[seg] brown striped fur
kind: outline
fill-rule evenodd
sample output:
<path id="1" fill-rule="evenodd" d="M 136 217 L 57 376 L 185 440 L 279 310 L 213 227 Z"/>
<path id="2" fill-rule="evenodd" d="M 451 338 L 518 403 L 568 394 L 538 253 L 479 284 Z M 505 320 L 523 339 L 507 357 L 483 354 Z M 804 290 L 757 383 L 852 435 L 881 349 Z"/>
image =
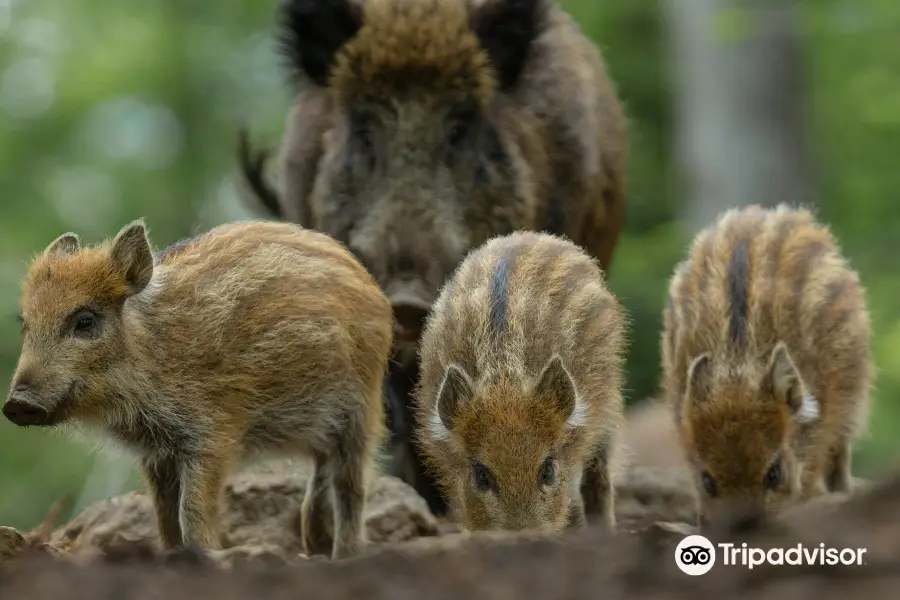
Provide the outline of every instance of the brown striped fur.
<path id="1" fill-rule="evenodd" d="M 280 193 L 261 186 L 261 158 L 242 146 L 241 159 L 245 178 L 265 205 L 279 204 L 277 216 L 325 232 L 346 243 L 374 275 L 395 309 L 395 359 L 401 381 L 416 370 L 415 355 L 423 321 L 442 284 L 468 251 L 492 237 L 523 229 L 563 234 L 583 247 L 608 270 L 625 221 L 627 140 L 625 116 L 599 50 L 568 15 L 551 0 L 282 0 L 280 12 L 282 45 L 298 88 L 279 151 Z M 398 416 L 408 411 L 404 380 L 390 394 L 404 405 L 394 408 Z M 432 493 L 416 484 L 426 498 Z M 413 427 L 397 422 L 395 428 Z"/>
<path id="2" fill-rule="evenodd" d="M 829 491 L 848 491 L 851 480 L 851 445 L 863 430 L 867 419 L 870 387 L 869 324 L 864 291 L 857 274 L 848 264 L 827 227 L 817 223 L 808 210 L 781 205 L 771 210 L 756 206 L 729 210 L 696 236 L 686 260 L 677 267 L 670 283 L 662 340 L 663 382 L 665 393 L 674 410 L 684 448 L 694 471 L 698 496 L 698 519 L 704 523 L 724 505 L 777 512 L 786 506 Z"/>
<path id="3" fill-rule="evenodd" d="M 156 507 L 161 541 L 166 548 L 184 545 L 214 550 L 221 547 L 218 527 L 220 496 L 226 475 L 240 460 L 265 451 L 300 453 L 313 459 L 316 467 L 302 508 L 303 540 L 308 552 L 343 557 L 360 553 L 365 542 L 363 518 L 366 482 L 384 432 L 381 384 L 390 352 L 392 319 L 389 303 L 367 270 L 340 244 L 325 235 L 290 224 L 254 221 L 227 224 L 153 254 L 142 220 L 124 227 L 114 239 L 92 247 L 81 247 L 76 234 L 63 234 L 32 262 L 25 281 L 21 303 L 24 343 L 4 413 L 18 424 L 52 425 L 69 423 L 103 431 L 138 454 Z M 326 521 L 334 518 L 333 541 Z"/>
<path id="4" fill-rule="evenodd" d="M 422 339 L 421 359 L 422 369 L 416 409 L 422 426 L 417 438 L 464 525 L 472 530 L 541 528 L 556 530 L 596 518 L 614 528 L 614 491 L 612 479 L 615 434 L 623 422 L 622 371 L 626 324 L 619 302 L 606 288 L 602 271 L 589 255 L 566 239 L 545 234 L 521 232 L 493 239 L 470 253 L 444 287 L 430 315 Z"/>

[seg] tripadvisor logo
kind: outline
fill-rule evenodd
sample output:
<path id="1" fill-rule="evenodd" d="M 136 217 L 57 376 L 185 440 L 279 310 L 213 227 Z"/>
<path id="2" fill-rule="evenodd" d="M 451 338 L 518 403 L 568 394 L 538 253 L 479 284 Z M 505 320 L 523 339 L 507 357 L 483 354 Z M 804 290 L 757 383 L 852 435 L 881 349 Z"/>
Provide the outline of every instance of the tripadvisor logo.
<path id="1" fill-rule="evenodd" d="M 750 547 L 745 543 L 738 545 L 734 543 L 720 543 L 714 546 L 706 537 L 699 535 L 692 535 L 684 538 L 675 549 L 675 561 L 679 569 L 687 575 L 696 576 L 709 572 L 716 563 L 718 553 L 722 565 L 731 566 L 741 566 L 751 569 L 760 565 L 787 566 L 819 565 L 824 566 L 860 566 L 864 564 L 864 556 L 867 550 L 863 548 L 831 548 L 822 543 L 817 546 L 807 547 L 802 544 L 785 548 L 771 548 L 767 549 Z"/>
<path id="2" fill-rule="evenodd" d="M 700 535 L 691 535 L 683 539 L 676 548 L 675 553 L 676 564 L 683 573 L 694 576 L 706 574 L 714 565 L 716 560 L 716 549 L 708 539 Z"/>

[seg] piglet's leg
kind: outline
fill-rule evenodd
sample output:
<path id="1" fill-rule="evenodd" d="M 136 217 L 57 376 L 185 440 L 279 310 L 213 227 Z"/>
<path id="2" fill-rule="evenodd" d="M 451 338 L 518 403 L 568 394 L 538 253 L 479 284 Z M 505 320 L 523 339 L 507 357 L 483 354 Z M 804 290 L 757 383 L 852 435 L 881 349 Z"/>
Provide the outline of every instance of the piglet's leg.
<path id="1" fill-rule="evenodd" d="M 232 451 L 226 447 L 200 453 L 187 457 L 183 461 L 181 476 L 180 521 L 184 547 L 208 550 L 221 550 L 219 527 L 221 496 L 226 477 L 231 465 Z"/>
<path id="2" fill-rule="evenodd" d="M 606 524 L 609 529 L 615 529 L 616 523 L 614 508 L 615 496 L 610 474 L 609 457 L 609 441 L 604 441 L 595 451 L 593 455 L 587 462 L 584 468 L 581 485 L 581 491 L 586 519 L 589 523 L 599 521 Z"/>
<path id="3" fill-rule="evenodd" d="M 181 489 L 179 466 L 176 460 L 172 457 L 160 458 L 149 457 L 142 460 L 142 471 L 150 492 L 154 505 L 157 518 L 159 535 L 163 548 L 168 549 L 176 548 L 182 544 L 182 533 L 179 518 L 179 508 Z"/>
<path id="4" fill-rule="evenodd" d="M 363 553 L 366 540 L 364 513 L 366 502 L 366 474 L 372 467 L 374 448 L 373 442 L 369 439 L 362 415 L 350 414 L 347 419 L 345 428 L 336 440 L 335 448 L 328 458 L 329 469 L 333 489 L 335 526 L 334 543 L 332 559 L 348 558 Z"/>
<path id="5" fill-rule="evenodd" d="M 332 530 L 334 520 L 330 497 L 331 493 L 331 480 L 327 456 L 317 452 L 314 456 L 314 472 L 308 482 L 305 496 L 300 510 L 300 530 L 304 549 L 307 555 L 323 554 L 331 556 L 333 544 Z"/>
<path id="6" fill-rule="evenodd" d="M 845 439 L 841 439 L 831 450 L 830 454 L 831 456 L 829 468 L 826 474 L 826 484 L 829 491 L 840 493 L 851 492 L 852 480 L 851 468 L 852 452 L 851 443 Z"/>

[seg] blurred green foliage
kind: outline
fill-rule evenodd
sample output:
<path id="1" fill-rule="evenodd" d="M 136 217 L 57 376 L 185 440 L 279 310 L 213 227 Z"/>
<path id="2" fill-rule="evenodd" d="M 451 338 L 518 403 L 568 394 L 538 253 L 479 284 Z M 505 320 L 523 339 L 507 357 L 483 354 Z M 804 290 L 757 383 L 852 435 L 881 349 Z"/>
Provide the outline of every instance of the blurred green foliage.
<path id="1" fill-rule="evenodd" d="M 128 220 L 145 216 L 158 247 L 215 224 L 251 214 L 237 189 L 234 153 L 237 125 L 247 121 L 259 140 L 275 143 L 290 101 L 270 36 L 274 4 L 243 1 L 124 3 L 111 0 L 0 0 L 0 372 L 12 374 L 21 341 L 15 319 L 19 282 L 29 258 L 63 231 L 75 230 L 89 243 L 110 236 Z M 898 448 L 895 436 L 900 410 L 900 283 L 897 258 L 891 251 L 900 237 L 900 205 L 891 197 L 900 187 L 895 153 L 900 136 L 900 54 L 895 50 L 900 28 L 900 4 L 894 0 L 821 0 L 803 5 L 803 38 L 809 59 L 810 121 L 823 192 L 821 210 L 868 287 L 875 334 L 873 352 L 880 369 L 870 437 L 857 451 L 857 471 L 865 476 L 884 468 Z M 610 283 L 631 314 L 632 338 L 629 356 L 628 398 L 632 402 L 656 393 L 658 376 L 660 318 L 667 278 L 689 240 L 674 217 L 681 202 L 672 183 L 670 93 L 661 12 L 656 2 L 625 0 L 562 0 L 603 51 L 631 119 L 632 150 L 629 225 L 613 265 Z M 75 508 L 137 484 L 132 462 L 57 433 L 18 429 L 0 418 L 0 523 L 26 528 L 39 522 L 53 501 L 67 492 L 76 498 Z M 732 37 L 750 25 L 731 13 L 719 24 Z"/>

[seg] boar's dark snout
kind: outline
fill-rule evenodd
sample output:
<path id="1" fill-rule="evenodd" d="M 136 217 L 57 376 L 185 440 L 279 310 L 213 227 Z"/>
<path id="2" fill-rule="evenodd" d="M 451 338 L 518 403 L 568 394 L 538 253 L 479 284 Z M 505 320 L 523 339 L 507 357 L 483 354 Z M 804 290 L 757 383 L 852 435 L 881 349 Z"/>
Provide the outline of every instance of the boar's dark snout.
<path id="1" fill-rule="evenodd" d="M 395 323 L 394 339 L 399 342 L 416 342 L 421 334 L 433 300 L 426 292 L 421 284 L 413 282 L 394 283 L 387 286 L 387 295 L 394 313 Z"/>
<path id="2" fill-rule="evenodd" d="M 429 306 L 424 303 L 410 302 L 408 303 L 392 303 L 392 306 L 395 318 L 395 334 L 398 339 L 405 341 L 412 341 L 417 340 L 423 328 L 428 314 Z"/>

